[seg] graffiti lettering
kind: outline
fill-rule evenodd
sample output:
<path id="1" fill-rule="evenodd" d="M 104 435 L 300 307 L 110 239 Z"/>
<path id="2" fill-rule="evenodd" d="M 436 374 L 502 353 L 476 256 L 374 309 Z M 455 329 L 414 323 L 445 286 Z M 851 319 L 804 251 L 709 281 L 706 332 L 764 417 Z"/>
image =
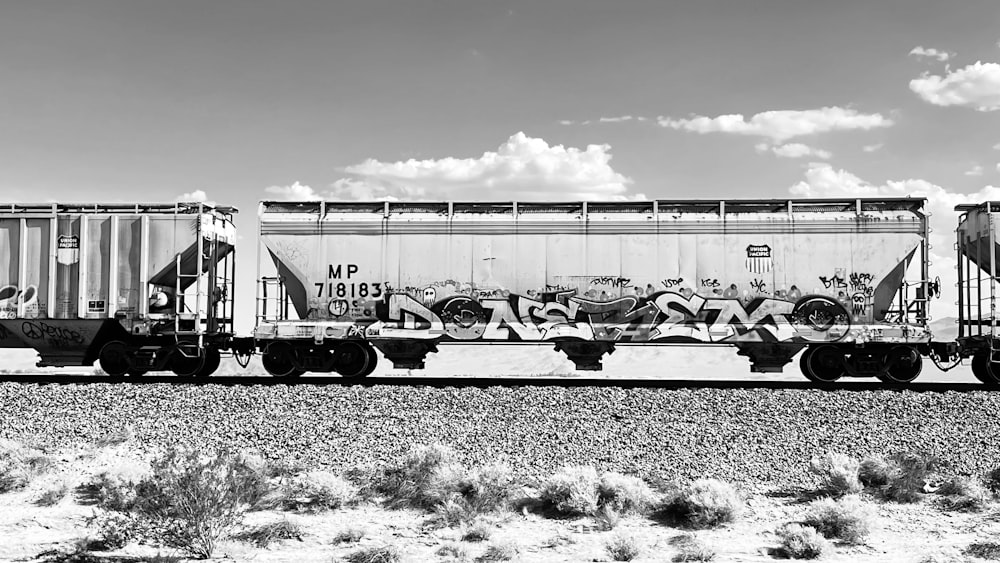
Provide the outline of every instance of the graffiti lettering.
<path id="1" fill-rule="evenodd" d="M 850 286 L 852 291 L 862 293 L 867 296 L 872 296 L 874 293 L 874 288 L 872 284 L 874 280 L 874 275 L 867 273 L 851 273 L 850 278 Z"/>
<path id="2" fill-rule="evenodd" d="M 750 282 L 751 287 L 753 288 L 755 292 L 760 293 L 767 293 L 767 284 L 763 280 L 759 279 L 755 279 Z"/>
<path id="3" fill-rule="evenodd" d="M 795 302 L 767 297 L 708 298 L 689 292 L 658 292 L 650 296 L 630 295 L 606 301 L 600 301 L 567 291 L 545 296 L 545 300 L 517 294 L 478 300 L 466 295 L 450 295 L 428 306 L 419 299 L 406 294 L 396 293 L 377 305 L 377 321 L 364 331 L 369 337 L 442 338 L 455 340 L 542 341 L 563 338 L 625 342 L 660 341 L 748 342 L 811 341 L 837 341 L 846 334 L 850 321 L 847 310 L 835 300 L 822 296 L 810 296 Z"/>
<path id="4" fill-rule="evenodd" d="M 717 278 L 701 278 L 701 286 L 709 288 L 717 288 L 721 286 L 721 285 Z"/>
<path id="5" fill-rule="evenodd" d="M 683 278 L 670 278 L 662 280 L 662 284 L 668 289 L 671 289 L 683 283 Z"/>
<path id="6" fill-rule="evenodd" d="M 84 343 L 84 339 L 79 332 L 66 327 L 55 326 L 41 321 L 24 321 L 21 326 L 22 334 L 27 338 L 31 340 L 44 340 L 48 342 L 50 346 L 59 347 L 63 347 L 71 345 Z"/>
<path id="7" fill-rule="evenodd" d="M 826 289 L 836 289 L 847 288 L 846 281 L 841 276 L 835 275 L 829 278 L 825 276 L 820 276 L 819 279 Z"/>
<path id="8" fill-rule="evenodd" d="M 604 276 L 591 279 L 591 284 L 596 285 L 607 285 L 613 287 L 623 287 L 629 285 L 631 281 L 631 278 L 617 277 Z"/>

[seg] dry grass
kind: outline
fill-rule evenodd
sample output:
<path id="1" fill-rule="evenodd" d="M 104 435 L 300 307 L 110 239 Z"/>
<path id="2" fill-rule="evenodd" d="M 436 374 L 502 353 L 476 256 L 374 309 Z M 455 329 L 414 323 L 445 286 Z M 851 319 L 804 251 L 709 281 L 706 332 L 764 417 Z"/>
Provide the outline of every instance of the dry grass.
<path id="1" fill-rule="evenodd" d="M 885 497 L 896 502 L 905 503 L 917 502 L 924 497 L 929 479 L 933 476 L 939 464 L 938 459 L 934 456 L 917 452 L 909 452 L 894 455 L 890 457 L 890 469 L 888 483 L 883 487 L 882 491 Z"/>
<path id="2" fill-rule="evenodd" d="M 656 513 L 657 517 L 669 522 L 692 528 L 709 528 L 735 521 L 743 511 L 743 501 L 739 494 L 730 484 L 714 479 L 700 479 L 671 494 Z"/>
<path id="3" fill-rule="evenodd" d="M 601 475 L 598 487 L 598 506 L 610 508 L 618 514 L 646 514 L 656 501 L 656 495 L 647 483 L 640 478 L 613 472 L 608 472 Z"/>
<path id="4" fill-rule="evenodd" d="M 816 500 L 809 505 L 803 519 L 803 525 L 813 528 L 825 537 L 831 539 L 839 539 L 851 544 L 862 544 L 870 533 L 875 516 L 872 507 L 863 502 L 855 494 L 835 500 L 828 498 Z"/>
<path id="5" fill-rule="evenodd" d="M 445 445 L 435 444 L 413 448 L 399 463 L 386 469 L 378 486 L 379 492 L 386 495 L 389 505 L 397 507 L 412 507 L 427 510 L 433 510 L 447 501 L 453 494 L 458 493 L 465 471 L 459 462 L 455 450 Z"/>
<path id="6" fill-rule="evenodd" d="M 820 456 L 814 457 L 810 460 L 810 471 L 819 478 L 819 490 L 824 493 L 835 496 L 859 493 L 864 488 L 859 478 L 859 462 L 852 457 L 836 452 L 828 452 Z"/>
<path id="7" fill-rule="evenodd" d="M 24 489 L 32 479 L 46 472 L 52 465 L 52 460 L 39 451 L 28 448 L 16 442 L 4 439 L 0 441 L 0 493 L 4 493 Z"/>
<path id="8" fill-rule="evenodd" d="M 435 553 L 436 555 L 454 561 L 460 561 L 464 562 L 469 560 L 469 554 L 466 547 L 458 543 L 449 543 L 440 547 Z"/>
<path id="9" fill-rule="evenodd" d="M 611 536 L 605 543 L 605 548 L 610 557 L 615 561 L 631 561 L 639 556 L 642 551 L 635 537 L 627 534 L 617 533 Z"/>
<path id="10" fill-rule="evenodd" d="M 874 456 L 863 459 L 859 465 L 858 477 L 863 486 L 870 488 L 880 489 L 888 484 L 891 474 L 892 467 L 885 459 L 880 456 Z"/>
<path id="11" fill-rule="evenodd" d="M 322 471 L 315 471 L 297 474 L 281 486 L 281 506 L 288 510 L 310 511 L 333 510 L 356 503 L 359 499 L 357 487 L 347 480 L 330 472 Z"/>
<path id="12" fill-rule="evenodd" d="M 340 532 L 330 541 L 335 545 L 347 543 L 357 543 L 366 535 L 366 531 L 360 528 L 350 528 Z"/>
<path id="13" fill-rule="evenodd" d="M 389 545 L 387 546 L 369 547 L 353 552 L 344 558 L 349 563 L 398 563 L 401 559 L 401 555 L 398 549 L 393 546 Z"/>
<path id="14" fill-rule="evenodd" d="M 514 559 L 519 554 L 520 550 L 516 543 L 512 542 L 500 542 L 489 545 L 483 554 L 477 558 L 477 561 L 487 562 L 492 561 L 508 561 Z"/>
<path id="15" fill-rule="evenodd" d="M 963 550 L 963 554 L 981 559 L 992 560 L 1000 560 L 1000 543 L 990 542 L 979 542 L 971 544 Z"/>
<path id="16" fill-rule="evenodd" d="M 464 531 L 461 537 L 461 541 L 472 542 L 480 542 L 487 541 L 491 538 L 495 528 L 492 524 L 484 521 L 476 521 Z"/>
<path id="17" fill-rule="evenodd" d="M 261 548 L 266 548 L 276 541 L 295 539 L 302 542 L 303 531 L 300 525 L 285 519 L 278 521 L 272 522 L 256 526 L 234 535 L 233 538 L 239 541 L 249 543 Z"/>
<path id="18" fill-rule="evenodd" d="M 777 533 L 780 543 L 780 553 L 786 557 L 793 559 L 817 559 L 829 545 L 822 535 L 814 528 L 793 523 L 789 523 L 778 529 Z"/>
<path id="19" fill-rule="evenodd" d="M 565 466 L 547 479 L 542 485 L 540 496 L 541 500 L 562 514 L 575 516 L 582 515 L 592 515 L 597 512 L 599 499 L 598 494 L 600 483 L 596 469 L 590 466 Z"/>
<path id="20" fill-rule="evenodd" d="M 989 504 L 990 496 L 986 489 L 977 481 L 969 477 L 956 476 L 947 480 L 935 491 L 937 495 L 941 495 L 939 502 L 942 508 L 947 510 L 967 512 L 980 512 Z"/>

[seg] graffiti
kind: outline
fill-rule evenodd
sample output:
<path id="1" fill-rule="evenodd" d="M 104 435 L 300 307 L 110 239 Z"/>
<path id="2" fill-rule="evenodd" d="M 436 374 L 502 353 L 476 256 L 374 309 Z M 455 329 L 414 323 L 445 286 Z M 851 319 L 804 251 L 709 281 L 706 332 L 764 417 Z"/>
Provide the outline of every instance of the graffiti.
<path id="1" fill-rule="evenodd" d="M 684 278 L 666 278 L 668 279 L 663 279 L 661 283 L 668 289 L 672 289 L 680 285 L 684 282 Z"/>
<path id="2" fill-rule="evenodd" d="M 25 305 L 25 309 L 24 316 L 31 317 L 37 316 L 37 299 L 38 295 L 37 286 L 33 285 L 27 286 L 23 291 L 14 285 L 7 285 L 0 288 L 0 319 L 12 319 L 18 316 L 19 305 Z"/>
<path id="3" fill-rule="evenodd" d="M 867 273 L 851 273 L 850 278 L 850 287 L 852 291 L 860 292 L 868 296 L 874 295 L 874 289 L 873 285 L 874 279 L 874 275 Z"/>
<path id="4" fill-rule="evenodd" d="M 67 347 L 78 344 L 84 344 L 84 339 L 80 333 L 67 327 L 63 327 L 49 324 L 41 321 L 24 321 L 21 326 L 22 333 L 24 337 L 30 340 L 44 340 L 52 347 Z"/>
<path id="5" fill-rule="evenodd" d="M 836 289 L 847 288 L 847 284 L 844 278 L 840 274 L 836 274 L 832 277 L 820 276 L 819 279 L 820 281 L 826 289 Z"/>
<path id="6" fill-rule="evenodd" d="M 753 288 L 756 293 L 767 293 L 767 284 L 763 280 L 759 279 L 755 279 L 750 282 L 751 287 Z"/>
<path id="7" fill-rule="evenodd" d="M 863 292 L 857 292 L 851 295 L 852 311 L 856 317 L 864 315 L 867 303 L 867 294 Z"/>
<path id="8" fill-rule="evenodd" d="M 700 284 L 702 287 L 713 288 L 717 288 L 721 286 L 721 285 L 717 278 L 702 278 Z"/>
<path id="9" fill-rule="evenodd" d="M 631 280 L 630 278 L 618 277 L 605 276 L 601 277 L 597 277 L 592 279 L 590 283 L 593 285 L 607 285 L 616 288 L 624 287 L 630 284 Z"/>
<path id="10" fill-rule="evenodd" d="M 797 302 L 761 297 L 746 300 L 714 297 L 708 298 L 688 292 L 657 292 L 650 296 L 629 295 L 606 301 L 597 301 L 568 290 L 553 300 L 540 300 L 530 296 L 516 294 L 478 300 L 464 295 L 451 296 L 429 305 L 407 294 L 390 294 L 385 301 L 376 304 L 378 321 L 367 328 L 366 336 L 390 338 L 515 341 L 542 341 L 563 338 L 622 342 L 675 341 L 734 342 L 835 341 L 843 337 L 850 327 L 850 317 L 842 305 L 825 296 L 810 296 Z"/>

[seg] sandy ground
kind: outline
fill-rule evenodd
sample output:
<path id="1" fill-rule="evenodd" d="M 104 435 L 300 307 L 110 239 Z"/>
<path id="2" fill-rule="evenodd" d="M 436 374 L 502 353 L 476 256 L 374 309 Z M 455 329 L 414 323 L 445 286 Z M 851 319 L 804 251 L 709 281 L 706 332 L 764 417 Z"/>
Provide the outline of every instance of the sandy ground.
<path id="1" fill-rule="evenodd" d="M 390 545 L 397 548 L 406 562 L 454 560 L 436 554 L 443 545 L 457 545 L 473 561 L 494 544 L 517 545 L 516 561 L 541 562 L 611 561 L 605 545 L 616 533 L 633 537 L 642 551 L 636 561 L 669 561 L 680 552 L 679 541 L 690 535 L 716 552 L 715 561 L 778 561 L 776 529 L 784 523 L 799 519 L 806 507 L 798 496 L 775 493 L 748 497 L 743 515 L 738 522 L 713 530 L 687 531 L 639 517 L 624 518 L 612 532 L 604 529 L 594 518 L 554 519 L 527 511 L 513 512 L 496 518 L 492 536 L 487 542 L 461 542 L 462 528 L 438 528 L 427 513 L 410 510 L 389 510 L 374 502 L 351 508 L 319 513 L 304 513 L 268 511 L 248 513 L 244 524 L 249 527 L 285 519 L 302 526 L 302 539 L 281 540 L 264 549 L 229 539 L 217 548 L 215 561 L 278 562 L 299 563 L 337 561 L 362 548 Z M 55 466 L 22 491 L 0 495 L 0 561 L 40 562 L 44 552 L 71 552 L 80 540 L 94 536 L 96 530 L 87 527 L 87 519 L 98 511 L 71 491 L 99 471 L 128 464 L 134 457 L 123 445 L 64 453 L 57 456 Z M 996 506 L 979 513 L 945 512 L 931 498 L 914 505 L 884 503 L 868 497 L 878 512 L 872 533 L 864 544 L 855 546 L 833 544 L 821 561 L 919 562 L 968 560 L 960 554 L 970 543 L 994 541 L 1000 532 Z M 97 554 L 109 561 L 123 561 L 129 558 L 178 553 L 168 548 L 133 543 L 118 551 Z M 68 485 L 70 493 L 52 507 L 37 506 L 37 497 L 60 484 Z M 334 545 L 333 540 L 339 533 L 352 529 L 364 530 L 364 535 L 358 543 Z"/>

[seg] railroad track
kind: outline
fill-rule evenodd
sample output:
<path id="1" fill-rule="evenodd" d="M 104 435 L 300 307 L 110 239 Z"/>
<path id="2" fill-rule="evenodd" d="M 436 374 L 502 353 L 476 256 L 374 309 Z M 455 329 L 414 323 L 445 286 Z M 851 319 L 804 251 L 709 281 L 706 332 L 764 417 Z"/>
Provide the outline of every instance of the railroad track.
<path id="1" fill-rule="evenodd" d="M 1000 391 L 979 383 L 963 382 L 915 382 L 907 384 L 891 384 L 867 380 L 848 380 L 822 385 L 807 381 L 756 380 L 664 379 L 634 378 L 578 378 L 534 376 L 504 377 L 479 377 L 463 376 L 441 377 L 413 376 L 374 376 L 361 379 L 347 379 L 337 376 L 307 376 L 291 379 L 244 376 L 215 376 L 207 378 L 182 377 L 174 375 L 147 375 L 135 378 L 130 377 L 118 378 L 86 374 L 52 374 L 27 373 L 23 374 L 4 374 L 0 381 L 24 383 L 65 385 L 74 384 L 123 383 L 138 385 L 164 384 L 189 385 L 255 386 L 296 385 L 321 386 L 331 385 L 350 386 L 406 386 L 483 388 L 496 386 L 513 387 L 599 387 L 685 389 L 701 388 L 716 389 L 812 389 L 828 391 L 846 391 L 903 390 L 937 393 L 943 392 Z"/>

